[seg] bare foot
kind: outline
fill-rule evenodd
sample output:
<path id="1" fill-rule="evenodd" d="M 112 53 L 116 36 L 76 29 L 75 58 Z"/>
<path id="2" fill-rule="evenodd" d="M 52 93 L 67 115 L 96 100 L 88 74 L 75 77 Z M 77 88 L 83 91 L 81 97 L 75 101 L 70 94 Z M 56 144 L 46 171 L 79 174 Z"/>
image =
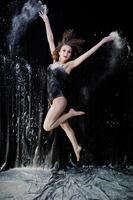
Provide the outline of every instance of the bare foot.
<path id="1" fill-rule="evenodd" d="M 70 114 L 74 117 L 75 116 L 84 115 L 85 113 L 86 112 L 78 111 L 77 111 L 71 108 L 69 111 Z"/>
<path id="2" fill-rule="evenodd" d="M 83 147 L 79 146 L 75 149 L 75 152 L 77 160 L 78 162 L 80 159 L 80 153 L 82 148 Z"/>

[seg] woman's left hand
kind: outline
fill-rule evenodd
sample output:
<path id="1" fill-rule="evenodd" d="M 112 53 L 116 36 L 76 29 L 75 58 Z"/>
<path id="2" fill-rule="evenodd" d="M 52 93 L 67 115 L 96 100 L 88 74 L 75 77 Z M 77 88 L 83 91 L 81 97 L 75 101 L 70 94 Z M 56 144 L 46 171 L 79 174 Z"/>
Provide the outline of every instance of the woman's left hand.
<path id="1" fill-rule="evenodd" d="M 110 34 L 109 36 L 105 37 L 102 39 L 103 43 L 106 43 L 114 40 L 114 36 L 113 38 Z"/>

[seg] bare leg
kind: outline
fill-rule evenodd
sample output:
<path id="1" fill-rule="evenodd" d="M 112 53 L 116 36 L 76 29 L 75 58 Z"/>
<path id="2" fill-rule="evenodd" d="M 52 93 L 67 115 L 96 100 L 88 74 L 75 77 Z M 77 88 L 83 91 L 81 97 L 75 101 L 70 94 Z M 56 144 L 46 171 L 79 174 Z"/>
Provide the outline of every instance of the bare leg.
<path id="1" fill-rule="evenodd" d="M 50 129 L 53 129 L 57 127 L 62 123 L 69 119 L 70 118 L 74 117 L 75 116 L 83 115 L 85 113 L 81 111 L 75 111 L 75 110 L 71 108 L 68 113 L 66 113 L 62 115 L 54 122 L 53 121 L 53 125 L 52 123 Z"/>
<path id="2" fill-rule="evenodd" d="M 77 160 L 78 162 L 80 158 L 80 153 L 82 148 L 81 147 L 78 143 L 76 138 L 75 135 L 74 131 L 73 131 L 68 122 L 68 121 L 63 122 L 65 123 L 60 124 L 60 125 L 65 132 L 69 139 L 73 147 Z"/>
<path id="3" fill-rule="evenodd" d="M 68 119 L 72 117 L 85 114 L 84 112 L 78 111 L 73 110 L 75 109 L 70 109 L 69 112 L 64 114 L 65 106 L 66 108 L 67 103 L 66 99 L 63 97 L 57 97 L 56 100 L 55 98 L 51 107 L 48 112 L 44 122 L 43 126 L 46 131 L 49 131 L 57 127 L 62 123 Z"/>

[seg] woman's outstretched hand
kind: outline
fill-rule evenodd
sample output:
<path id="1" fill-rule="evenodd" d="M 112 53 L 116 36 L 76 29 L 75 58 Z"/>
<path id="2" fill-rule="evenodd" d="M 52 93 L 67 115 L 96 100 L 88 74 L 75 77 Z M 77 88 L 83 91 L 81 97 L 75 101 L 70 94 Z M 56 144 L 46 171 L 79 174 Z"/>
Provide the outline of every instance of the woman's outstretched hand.
<path id="1" fill-rule="evenodd" d="M 104 43 L 106 43 L 114 40 L 114 36 L 113 38 L 110 34 L 109 36 L 103 38 L 102 41 Z"/>
<path id="2" fill-rule="evenodd" d="M 39 15 L 43 20 L 45 22 L 49 21 L 48 20 L 48 16 L 42 11 L 41 12 L 40 10 Z"/>

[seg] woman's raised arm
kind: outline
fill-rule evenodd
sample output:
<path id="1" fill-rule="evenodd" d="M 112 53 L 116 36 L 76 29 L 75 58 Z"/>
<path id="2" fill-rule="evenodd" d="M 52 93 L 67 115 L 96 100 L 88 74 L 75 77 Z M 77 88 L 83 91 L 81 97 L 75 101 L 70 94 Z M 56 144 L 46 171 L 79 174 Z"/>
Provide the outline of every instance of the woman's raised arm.
<path id="1" fill-rule="evenodd" d="M 47 15 L 41 11 L 40 10 L 39 15 L 43 20 L 45 24 L 46 29 L 47 39 L 48 41 L 51 54 L 53 54 L 54 50 L 55 50 L 55 46 L 53 33 L 50 25 L 49 19 Z"/>
<path id="2" fill-rule="evenodd" d="M 113 40 L 115 38 L 113 37 L 109 35 L 110 36 L 105 37 L 98 43 L 86 52 L 84 53 L 74 60 L 67 63 L 66 65 L 67 65 L 66 67 L 69 72 L 74 68 L 81 64 L 83 61 L 89 57 L 95 52 L 104 44 Z"/>

